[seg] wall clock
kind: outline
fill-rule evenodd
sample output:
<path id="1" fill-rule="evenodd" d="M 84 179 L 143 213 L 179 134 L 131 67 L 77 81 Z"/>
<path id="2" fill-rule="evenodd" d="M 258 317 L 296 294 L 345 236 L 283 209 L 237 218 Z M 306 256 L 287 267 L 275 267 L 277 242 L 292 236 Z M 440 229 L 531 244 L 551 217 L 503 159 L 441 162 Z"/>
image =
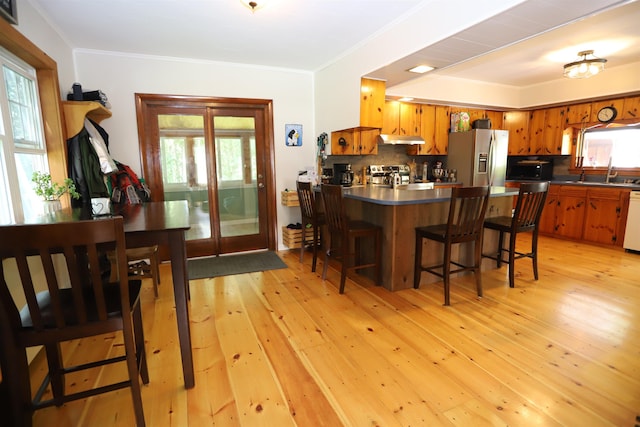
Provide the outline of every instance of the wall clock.
<path id="1" fill-rule="evenodd" d="M 617 110 L 615 107 L 611 106 L 607 106 L 605 107 L 604 107 L 598 111 L 597 116 L 598 120 L 603 123 L 607 123 L 612 121 L 616 118 L 617 114 Z"/>

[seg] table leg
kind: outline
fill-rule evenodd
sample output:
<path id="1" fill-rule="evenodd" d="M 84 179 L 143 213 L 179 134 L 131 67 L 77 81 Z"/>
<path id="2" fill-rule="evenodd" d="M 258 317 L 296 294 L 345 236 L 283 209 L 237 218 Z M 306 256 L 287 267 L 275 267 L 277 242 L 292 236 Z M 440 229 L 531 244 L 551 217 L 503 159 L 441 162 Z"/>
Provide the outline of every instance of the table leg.
<path id="1" fill-rule="evenodd" d="M 182 360 L 185 388 L 189 389 L 195 386 L 194 370 L 192 352 L 190 329 L 190 323 L 188 310 L 187 293 L 188 280 L 186 264 L 186 246 L 183 230 L 169 231 L 169 244 L 174 293 L 178 331 Z"/>

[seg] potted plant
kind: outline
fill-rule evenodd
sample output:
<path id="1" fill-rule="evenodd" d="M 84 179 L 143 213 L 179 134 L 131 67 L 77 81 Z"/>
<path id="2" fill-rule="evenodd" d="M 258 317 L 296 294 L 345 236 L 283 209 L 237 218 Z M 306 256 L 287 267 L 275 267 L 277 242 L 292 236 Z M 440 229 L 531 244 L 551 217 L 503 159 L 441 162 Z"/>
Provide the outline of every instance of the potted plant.
<path id="1" fill-rule="evenodd" d="M 52 211 L 59 210 L 61 206 L 59 198 L 66 193 L 75 199 L 80 198 L 80 194 L 76 191 L 75 183 L 69 178 L 65 178 L 63 185 L 53 182 L 50 174 L 36 171 L 32 176 L 32 181 L 35 185 L 34 190 L 37 195 L 43 198 L 45 205 L 56 205 L 44 208 L 47 211 Z"/>

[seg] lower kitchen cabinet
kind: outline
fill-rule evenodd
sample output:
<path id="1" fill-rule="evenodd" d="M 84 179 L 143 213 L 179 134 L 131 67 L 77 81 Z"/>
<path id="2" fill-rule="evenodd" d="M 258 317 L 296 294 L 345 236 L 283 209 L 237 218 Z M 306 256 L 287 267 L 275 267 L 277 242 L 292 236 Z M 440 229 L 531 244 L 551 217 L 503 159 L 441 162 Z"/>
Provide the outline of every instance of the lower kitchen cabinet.
<path id="1" fill-rule="evenodd" d="M 606 188 L 569 185 L 571 186 L 551 185 L 541 219 L 540 226 L 540 233 L 569 239 L 608 245 L 622 246 L 629 198 L 629 190 L 617 188 Z"/>
<path id="2" fill-rule="evenodd" d="M 586 197 L 587 189 L 582 187 L 570 186 L 561 186 L 558 196 L 558 202 L 556 206 L 556 211 L 555 234 L 572 239 L 581 239 L 582 237 L 585 214 Z"/>
<path id="3" fill-rule="evenodd" d="M 624 229 L 626 225 L 626 218 L 625 214 L 628 208 L 630 190 L 612 189 L 592 189 L 588 190 L 587 195 L 586 214 L 584 227 L 583 240 L 590 242 L 613 245 L 618 246 L 622 246 L 624 233 Z"/>

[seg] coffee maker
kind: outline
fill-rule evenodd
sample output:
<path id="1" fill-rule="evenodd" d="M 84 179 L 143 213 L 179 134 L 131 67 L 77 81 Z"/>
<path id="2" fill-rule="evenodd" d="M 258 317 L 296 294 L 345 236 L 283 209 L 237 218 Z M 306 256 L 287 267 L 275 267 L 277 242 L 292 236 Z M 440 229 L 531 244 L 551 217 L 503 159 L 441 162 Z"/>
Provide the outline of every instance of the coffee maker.
<path id="1" fill-rule="evenodd" d="M 336 185 L 341 185 L 345 187 L 349 187 L 353 184 L 354 173 L 351 169 L 351 164 L 345 163 L 337 163 L 333 165 L 333 179 L 332 183 Z"/>

